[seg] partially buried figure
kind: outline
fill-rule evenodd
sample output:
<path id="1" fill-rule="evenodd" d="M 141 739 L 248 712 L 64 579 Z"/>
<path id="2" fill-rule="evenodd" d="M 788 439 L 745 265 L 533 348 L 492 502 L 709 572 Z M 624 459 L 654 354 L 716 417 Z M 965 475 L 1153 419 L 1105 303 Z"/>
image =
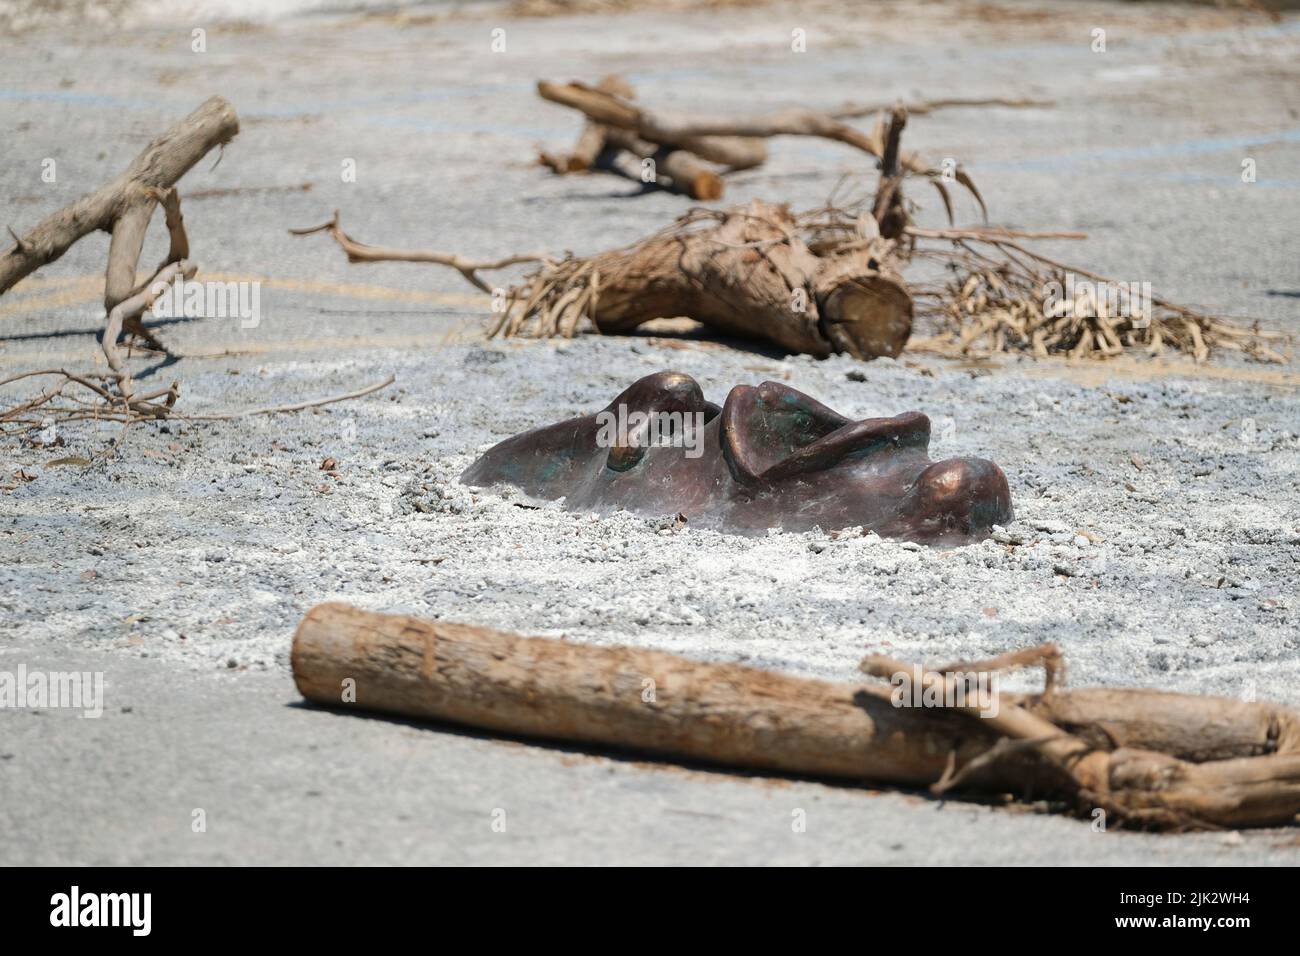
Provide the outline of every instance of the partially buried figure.
<path id="1" fill-rule="evenodd" d="M 851 421 L 795 389 L 776 383 L 733 387 L 721 408 L 705 400 L 700 386 L 686 374 L 662 372 L 638 380 L 601 412 L 529 431 L 493 446 L 461 475 L 461 482 L 472 486 L 513 485 L 536 499 L 563 500 L 568 509 L 608 513 L 620 509 L 647 515 L 685 514 L 691 525 L 744 533 L 861 527 L 880 535 L 930 543 L 964 542 L 986 536 L 994 524 L 1008 524 L 1013 513 L 1006 476 L 996 464 L 979 458 L 928 459 L 930 419 L 915 410 L 894 417 Z"/>

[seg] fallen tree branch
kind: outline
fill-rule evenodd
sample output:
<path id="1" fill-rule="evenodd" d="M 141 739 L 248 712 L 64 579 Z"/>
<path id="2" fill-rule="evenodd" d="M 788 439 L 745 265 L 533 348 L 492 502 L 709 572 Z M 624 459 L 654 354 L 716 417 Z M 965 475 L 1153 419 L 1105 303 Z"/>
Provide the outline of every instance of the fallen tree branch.
<path id="1" fill-rule="evenodd" d="M 561 83 L 538 81 L 538 92 L 544 99 L 579 110 L 593 123 L 630 131 L 642 139 L 663 146 L 685 149 L 702 159 L 742 169 L 710 148 L 709 138 L 728 137 L 751 141 L 782 135 L 808 136 L 828 139 L 849 145 L 879 160 L 884 154 L 887 131 L 884 123 L 878 123 L 872 134 L 865 133 L 827 114 L 804 108 L 793 108 L 746 117 L 712 116 L 690 116 L 646 109 L 615 93 L 579 82 Z M 959 165 L 945 172 L 929 166 L 913 153 L 899 157 L 903 170 L 928 177 L 940 193 L 951 220 L 952 208 L 945 182 L 950 179 L 963 185 L 974 197 L 986 218 L 987 211 L 982 197 L 967 173 Z"/>
<path id="2" fill-rule="evenodd" d="M 1000 695 L 997 717 L 976 718 L 964 706 L 899 707 L 889 686 L 826 682 L 738 665 L 698 662 L 665 652 L 528 637 L 472 626 L 368 612 L 336 603 L 317 606 L 304 617 L 293 638 L 291 665 L 299 693 L 320 705 L 439 720 L 501 733 L 584 743 L 726 766 L 909 787 L 931 786 L 957 774 L 1001 745 L 998 755 L 962 776 L 958 789 L 965 793 L 1048 794 L 1082 815 L 1101 807 L 1118 823 L 1164 829 L 1265 826 L 1289 823 L 1300 810 L 1300 714 L 1267 705 L 1139 690 L 1092 692 L 1058 691 L 1044 698 Z M 1217 737 L 1217 756 L 1199 762 L 1177 744 L 1167 752 L 1143 748 L 1151 742 L 1192 740 L 1219 721 L 1232 726 L 1238 737 Z M 1056 721 L 1064 708 L 1075 722 L 1130 728 L 1109 744 L 1076 734 Z M 900 662 L 875 659 L 871 671 L 913 670 Z"/>
<path id="3" fill-rule="evenodd" d="M 579 110 L 594 121 L 609 126 L 633 131 L 643 138 L 660 144 L 680 146 L 704 157 L 705 153 L 699 149 L 698 138 L 713 136 L 737 136 L 745 138 L 764 138 L 781 135 L 813 136 L 839 141 L 879 158 L 883 149 L 879 141 L 871 136 L 816 111 L 796 108 L 748 117 L 688 116 L 648 110 L 610 92 L 577 81 L 563 84 L 542 80 L 537 83 L 538 92 L 544 99 Z"/>
<path id="4" fill-rule="evenodd" d="M 330 220 L 318 226 L 288 229 L 290 234 L 300 236 L 326 232 L 338 243 L 351 263 L 389 261 L 402 261 L 446 265 L 456 270 L 471 284 L 485 293 L 492 294 L 493 289 L 476 274 L 480 271 L 490 271 L 518 264 L 552 261 L 544 254 L 516 254 L 493 260 L 471 260 L 456 254 L 424 250 L 407 250 L 369 245 L 354 240 L 340 228 L 338 210 Z"/>
<path id="5" fill-rule="evenodd" d="M 650 113 L 630 102 L 630 98 L 611 89 L 579 83 L 558 84 L 543 80 L 537 83 L 538 94 L 545 99 L 580 110 L 590 121 L 603 126 L 630 131 L 648 141 L 689 151 L 701 159 L 738 170 L 759 166 L 766 158 L 766 148 L 761 139 L 774 133 L 742 133 L 726 127 L 737 125 L 725 120 L 716 120 L 717 130 L 686 131 L 679 126 L 681 122 L 663 114 Z"/>
<path id="6" fill-rule="evenodd" d="M 594 168 L 609 169 L 629 178 L 644 182 L 643 173 L 645 160 L 653 162 L 653 184 L 702 201 L 720 199 L 725 192 L 721 172 L 711 163 L 734 170 L 752 168 L 766 160 L 766 147 L 762 139 L 731 137 L 704 137 L 692 143 L 704 156 L 678 145 L 655 143 L 637 136 L 634 130 L 600 123 L 588 118 L 584 122 L 577 141 L 569 154 L 556 155 L 544 152 L 539 155 L 539 162 L 558 174 L 584 172 Z M 604 77 L 596 87 L 601 92 L 631 101 L 636 93 L 623 77 L 615 74 Z M 637 161 L 630 170 L 625 164 L 628 159 Z"/>
<path id="7" fill-rule="evenodd" d="M 239 132 L 238 120 L 228 101 L 215 95 L 153 142 L 115 180 L 41 221 L 0 256 L 0 294 L 40 267 L 58 259 L 76 241 L 95 230 L 115 233 L 116 259 L 110 250 L 109 276 L 106 291 L 106 311 L 127 295 L 134 284 L 134 272 L 125 280 L 126 265 L 133 271 L 139 253 L 137 239 L 143 239 L 143 227 L 161 191 L 168 190 L 213 147 L 226 144 Z M 135 246 L 135 256 L 128 253 Z"/>
<path id="8" fill-rule="evenodd" d="M 80 238 L 99 229 L 111 233 L 104 285 L 105 328 L 101 348 L 112 374 L 99 380 L 115 384 L 116 392 L 91 382 L 92 376 L 73 376 L 59 370 L 65 381 L 49 392 L 0 412 L 0 422 L 22 425 L 37 406 L 49 420 L 70 421 L 97 419 L 126 422 L 170 416 L 179 395 L 178 382 L 145 395 L 137 394 L 130 371 L 117 342 L 124 334 L 144 341 L 150 348 L 165 351 L 160 341 L 144 327 L 141 317 L 174 278 L 195 276 L 176 182 L 214 147 L 224 147 L 239 131 L 238 119 L 230 103 L 216 95 L 147 146 L 118 178 L 43 220 L 21 239 L 11 230 L 16 244 L 0 256 L 0 295 L 37 268 L 57 259 Z M 137 284 L 137 268 L 150 220 L 161 203 L 169 236 L 168 254 L 149 279 Z M 70 384 L 91 391 L 98 400 L 92 403 L 64 392 Z"/>
<path id="9" fill-rule="evenodd" d="M 110 309 L 101 347 L 109 366 L 117 380 L 118 392 L 124 404 L 131 407 L 134 397 L 134 387 L 129 370 L 121 355 L 117 342 L 127 318 L 137 319 L 179 275 L 189 279 L 195 275 L 196 267 L 187 260 L 164 265 L 145 286 L 142 290 L 118 301 Z"/>

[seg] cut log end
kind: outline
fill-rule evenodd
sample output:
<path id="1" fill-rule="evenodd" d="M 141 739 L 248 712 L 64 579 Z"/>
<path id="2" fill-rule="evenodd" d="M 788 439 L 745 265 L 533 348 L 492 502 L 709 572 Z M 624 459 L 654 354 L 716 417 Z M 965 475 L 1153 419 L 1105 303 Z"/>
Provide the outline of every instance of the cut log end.
<path id="1" fill-rule="evenodd" d="M 825 333 L 836 350 L 864 360 L 882 356 L 897 357 L 903 350 L 910 336 L 913 322 L 913 301 L 902 282 L 885 275 L 847 275 L 839 278 L 821 293 L 820 301 Z"/>
<path id="2" fill-rule="evenodd" d="M 715 172 L 705 171 L 697 174 L 689 183 L 688 194 L 694 199 L 704 201 L 712 201 L 721 199 L 724 194 L 725 188 L 722 177 Z"/>

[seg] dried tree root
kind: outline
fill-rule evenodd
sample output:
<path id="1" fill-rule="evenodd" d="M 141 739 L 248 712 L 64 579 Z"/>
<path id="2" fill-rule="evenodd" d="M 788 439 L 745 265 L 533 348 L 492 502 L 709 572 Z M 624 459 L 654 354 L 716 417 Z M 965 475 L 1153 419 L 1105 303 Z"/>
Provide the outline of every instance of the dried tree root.
<path id="1" fill-rule="evenodd" d="M 299 692 L 318 704 L 446 721 L 496 732 L 597 745 L 719 765 L 911 787 L 941 784 L 969 793 L 1048 794 L 1084 814 L 1100 806 L 1118 823 L 1164 829 L 1264 826 L 1291 822 L 1300 810 L 1300 715 L 1280 708 L 1135 690 L 1099 692 L 1054 691 L 1047 706 L 1039 699 L 1001 695 L 998 716 L 983 719 L 956 708 L 895 707 L 889 686 L 830 683 L 737 665 L 698 662 L 660 651 L 586 645 L 456 624 L 372 613 L 336 603 L 317 606 L 304 617 L 293 639 L 291 666 Z M 1066 729 L 1075 724 L 1129 728 L 1117 742 L 1091 741 Z M 1212 758 L 1200 763 L 1186 756 L 1202 733 L 1213 739 Z M 900 662 L 875 659 L 867 670 L 912 672 Z M 1179 741 L 1173 754 L 1143 748 L 1166 739 Z M 1235 733 L 1221 734 L 1213 726 L 1230 723 Z"/>
<path id="2" fill-rule="evenodd" d="M 799 237 L 795 221 L 784 208 L 756 202 L 746 207 L 715 213 L 703 209 L 678 220 L 671 228 L 633 247 L 545 265 L 537 273 L 509 290 L 491 334 L 571 337 L 585 318 L 604 334 L 623 334 L 656 317 L 687 316 L 725 334 L 764 339 L 789 350 L 823 356 L 842 352 L 861 358 L 899 354 L 911 331 L 912 301 L 889 260 L 890 243 L 871 245 L 826 257 L 813 254 Z M 433 262 L 453 266 L 479 289 L 489 290 L 476 271 L 543 259 L 542 255 L 516 256 L 492 262 L 470 262 L 452 254 L 378 248 L 358 243 L 341 231 L 336 217 L 322 226 L 290 231 L 299 235 L 327 230 L 353 262 L 383 260 Z"/>
<path id="3" fill-rule="evenodd" d="M 1122 354 L 1127 348 L 1140 347 L 1155 357 L 1168 345 L 1204 363 L 1216 349 L 1238 351 L 1263 362 L 1283 362 L 1286 358 L 1271 346 L 1288 339 L 1287 334 L 1208 315 L 1153 295 L 1147 304 L 1130 295 L 1129 284 L 1053 260 L 1013 240 L 1024 237 L 1081 238 L 1081 234 L 1019 234 L 1005 230 L 932 230 L 907 227 L 908 236 L 948 242 L 945 248 L 925 247 L 917 254 L 941 261 L 954 276 L 944 285 L 919 287 L 915 293 L 924 304 L 919 313 L 939 324 L 939 334 L 911 342 L 910 349 L 952 356 L 985 356 L 1001 352 L 1026 351 L 1040 358 L 1055 354 L 1076 358 L 1104 359 Z M 1074 301 L 1062 314 L 1050 314 L 1046 306 L 1047 290 L 1053 283 L 1058 290 L 1067 288 L 1067 274 L 1117 292 L 1119 309 L 1113 311 L 1101 298 Z"/>

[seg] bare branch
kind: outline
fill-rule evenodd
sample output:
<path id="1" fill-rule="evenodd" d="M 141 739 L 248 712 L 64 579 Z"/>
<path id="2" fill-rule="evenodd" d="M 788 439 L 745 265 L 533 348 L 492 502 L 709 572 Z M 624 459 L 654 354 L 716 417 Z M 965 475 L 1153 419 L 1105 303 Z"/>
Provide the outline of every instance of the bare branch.
<path id="1" fill-rule="evenodd" d="M 337 209 L 330 220 L 316 227 L 289 229 L 290 234 L 301 236 L 322 232 L 328 232 L 344 251 L 350 262 L 404 261 L 445 265 L 457 270 L 467 281 L 485 293 L 492 294 L 493 289 L 478 276 L 476 272 L 495 270 L 518 264 L 552 261 L 549 256 L 541 253 L 511 255 L 494 260 L 472 260 L 455 254 L 424 250 L 407 250 L 367 245 L 351 238 L 340 227 Z"/>

